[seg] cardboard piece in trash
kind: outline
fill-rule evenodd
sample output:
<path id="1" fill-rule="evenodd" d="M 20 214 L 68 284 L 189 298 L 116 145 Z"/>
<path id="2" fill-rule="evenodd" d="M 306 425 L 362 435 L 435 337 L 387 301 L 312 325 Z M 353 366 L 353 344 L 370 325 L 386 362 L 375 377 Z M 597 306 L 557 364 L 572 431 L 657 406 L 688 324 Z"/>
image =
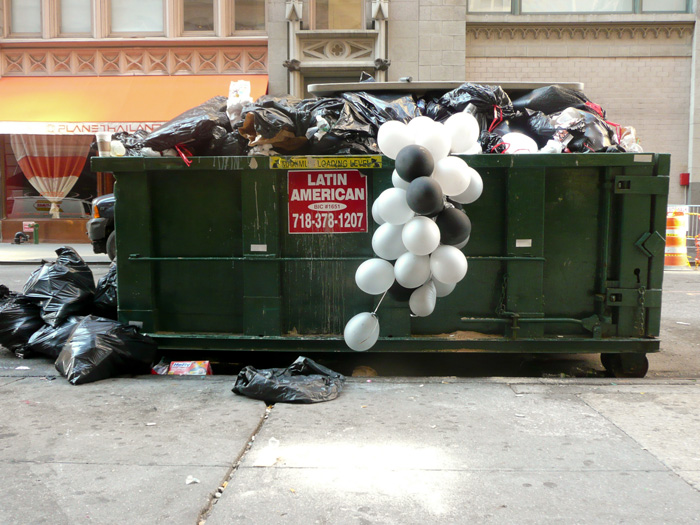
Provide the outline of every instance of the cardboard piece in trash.
<path id="1" fill-rule="evenodd" d="M 172 361 L 169 366 L 168 375 L 211 375 L 213 374 L 211 366 L 209 361 Z"/>

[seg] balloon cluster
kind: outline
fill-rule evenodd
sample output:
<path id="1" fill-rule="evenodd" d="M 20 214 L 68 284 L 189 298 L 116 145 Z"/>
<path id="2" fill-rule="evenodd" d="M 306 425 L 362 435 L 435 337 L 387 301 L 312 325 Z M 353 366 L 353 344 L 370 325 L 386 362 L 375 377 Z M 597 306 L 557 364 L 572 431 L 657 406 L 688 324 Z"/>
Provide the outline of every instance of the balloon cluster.
<path id="1" fill-rule="evenodd" d="M 467 153 L 478 147 L 479 125 L 472 115 L 466 112 L 454 114 L 443 124 L 423 116 L 415 118 L 407 124 L 399 121 L 388 121 L 379 128 L 377 142 L 384 155 L 395 160 L 395 169 L 392 175 L 392 187 L 381 193 L 375 200 L 372 207 L 373 220 L 379 225 L 372 238 L 372 248 L 377 257 L 363 262 L 356 271 L 355 280 L 361 290 L 371 295 L 389 294 L 397 300 L 408 301 L 412 315 L 423 317 L 430 315 L 435 308 L 437 298 L 447 296 L 467 273 L 467 260 L 461 249 L 467 244 L 471 233 L 471 222 L 461 207 L 478 199 L 483 189 L 483 182 L 479 174 L 462 159 L 449 153 Z M 379 335 L 379 321 L 375 312 L 363 312 L 352 317 L 345 326 L 344 338 L 350 349 L 364 352 L 375 344 Z"/>

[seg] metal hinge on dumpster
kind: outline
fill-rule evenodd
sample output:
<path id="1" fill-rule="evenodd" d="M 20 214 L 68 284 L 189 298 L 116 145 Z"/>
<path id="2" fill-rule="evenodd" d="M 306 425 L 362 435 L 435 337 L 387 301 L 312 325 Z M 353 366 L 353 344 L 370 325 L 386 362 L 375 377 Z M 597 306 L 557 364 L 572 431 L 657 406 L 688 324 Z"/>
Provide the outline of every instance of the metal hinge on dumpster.
<path id="1" fill-rule="evenodd" d="M 667 195 L 669 190 L 669 177 L 665 176 L 619 176 L 615 178 L 614 192 L 617 194 L 634 194 Z"/>
<path id="2" fill-rule="evenodd" d="M 640 305 L 640 291 L 643 291 L 643 305 L 647 308 L 657 308 L 661 306 L 661 289 L 631 288 L 627 289 L 623 288 L 608 288 L 606 292 L 606 305 L 616 307 L 635 307 Z"/>

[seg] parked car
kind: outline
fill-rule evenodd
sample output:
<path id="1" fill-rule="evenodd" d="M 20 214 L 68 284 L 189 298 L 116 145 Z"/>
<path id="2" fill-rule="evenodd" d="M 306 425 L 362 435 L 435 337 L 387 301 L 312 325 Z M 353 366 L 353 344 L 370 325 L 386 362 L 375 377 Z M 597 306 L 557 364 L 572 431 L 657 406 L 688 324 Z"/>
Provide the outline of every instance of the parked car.
<path id="1" fill-rule="evenodd" d="M 87 223 L 87 234 L 90 239 L 95 253 L 106 253 L 111 260 L 114 260 L 116 256 L 116 242 L 114 226 L 114 209 L 115 199 L 114 194 L 108 194 L 95 198 L 92 202 L 92 217 Z"/>

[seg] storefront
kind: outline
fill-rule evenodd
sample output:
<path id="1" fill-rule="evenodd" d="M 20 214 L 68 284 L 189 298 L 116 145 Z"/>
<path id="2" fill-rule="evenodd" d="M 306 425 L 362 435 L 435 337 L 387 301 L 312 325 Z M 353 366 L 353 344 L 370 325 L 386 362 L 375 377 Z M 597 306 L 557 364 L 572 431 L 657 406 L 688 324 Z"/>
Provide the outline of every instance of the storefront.
<path id="1" fill-rule="evenodd" d="M 95 133 L 100 131 L 133 133 L 138 130 L 152 131 L 175 116 L 215 96 L 227 95 L 230 81 L 247 79 L 251 84 L 251 96 L 255 99 L 267 92 L 267 74 L 251 75 L 116 76 L 112 77 L 6 77 L 0 79 L 0 162 L 0 221 L 2 242 L 11 242 L 26 221 L 39 223 L 39 241 L 44 242 L 86 242 L 85 225 L 90 215 L 90 201 L 95 197 L 112 191 L 112 175 L 90 172 L 89 157 L 98 154 L 94 148 Z"/>

